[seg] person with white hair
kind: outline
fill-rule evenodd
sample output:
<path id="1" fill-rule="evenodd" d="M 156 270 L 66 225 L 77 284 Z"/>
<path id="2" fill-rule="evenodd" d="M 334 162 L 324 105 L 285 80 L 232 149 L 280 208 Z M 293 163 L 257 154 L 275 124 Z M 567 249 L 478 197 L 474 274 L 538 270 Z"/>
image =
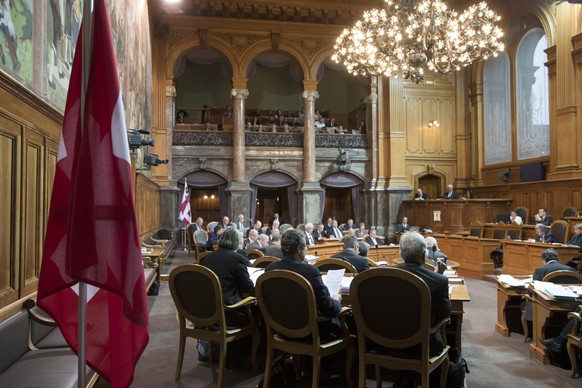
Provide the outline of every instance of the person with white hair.
<path id="1" fill-rule="evenodd" d="M 251 229 L 248 236 L 249 240 L 246 246 L 246 250 L 253 249 L 257 249 L 261 248 L 261 247 L 260 243 L 256 240 L 258 240 L 259 234 L 256 229 Z"/>
<path id="2" fill-rule="evenodd" d="M 305 231 L 307 244 L 308 246 L 312 246 L 316 244 L 315 243 L 316 240 L 313 234 L 314 230 L 314 224 L 312 223 L 308 223 L 306 224 L 305 225 Z"/>
<path id="3" fill-rule="evenodd" d="M 425 238 L 425 239 L 427 247 L 427 257 L 433 261 L 434 262 L 435 262 L 439 259 L 444 259 L 442 260 L 446 262 L 447 258 L 448 258 L 446 254 L 445 254 L 439 250 L 438 245 L 436 238 L 432 237 L 433 236 L 429 236 Z"/>
<path id="4" fill-rule="evenodd" d="M 453 184 L 448 184 L 447 187 L 447 192 L 444 193 L 442 197 L 442 198 L 449 199 L 460 199 L 460 196 L 458 192 L 454 190 L 454 188 Z"/>

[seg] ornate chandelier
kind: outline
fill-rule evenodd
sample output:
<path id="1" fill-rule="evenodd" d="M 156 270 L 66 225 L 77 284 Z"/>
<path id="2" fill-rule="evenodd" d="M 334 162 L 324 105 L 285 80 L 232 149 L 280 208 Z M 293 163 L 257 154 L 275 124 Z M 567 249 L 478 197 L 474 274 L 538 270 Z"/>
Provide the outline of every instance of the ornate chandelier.
<path id="1" fill-rule="evenodd" d="M 477 59 L 485 59 L 504 50 L 504 45 L 501 41 L 504 32 L 496 25 L 500 18 L 483 2 L 471 6 L 460 15 L 453 10 L 449 10 L 442 0 L 385 0 L 385 6 L 382 10 L 374 9 L 364 12 L 363 19 L 357 21 L 351 29 L 345 29 L 338 38 L 334 47 L 335 53 L 331 58 L 337 63 L 343 63 L 351 74 L 358 75 L 384 75 L 390 77 L 402 77 L 416 83 L 424 82 L 424 69 L 445 74 L 452 72 L 470 64 Z"/>

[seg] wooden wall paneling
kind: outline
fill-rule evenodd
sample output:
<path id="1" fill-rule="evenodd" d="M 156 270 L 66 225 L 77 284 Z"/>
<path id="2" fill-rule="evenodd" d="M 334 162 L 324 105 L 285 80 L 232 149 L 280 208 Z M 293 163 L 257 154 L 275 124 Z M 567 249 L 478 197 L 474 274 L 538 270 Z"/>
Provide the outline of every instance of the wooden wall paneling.
<path id="1" fill-rule="evenodd" d="M 421 119 L 419 124 L 420 134 L 422 137 L 422 147 L 423 151 L 433 154 L 440 152 L 441 150 L 440 127 L 435 126 L 429 127 L 428 124 L 429 121 L 438 119 L 438 113 L 437 100 L 430 98 L 420 98 L 418 97 L 421 103 L 422 111 L 420 114 Z"/>
<path id="2" fill-rule="evenodd" d="M 440 148 L 439 151 L 446 154 L 456 154 L 456 115 L 455 98 L 450 99 L 442 99 L 438 100 L 438 107 L 439 109 L 437 117 L 440 123 L 440 127 L 437 128 Z"/>
<path id="3" fill-rule="evenodd" d="M 406 142 L 407 146 L 406 153 L 419 154 L 424 150 L 424 142 L 425 142 L 422 130 L 424 129 L 421 123 L 421 116 L 420 99 L 417 97 L 405 97 L 404 99 L 406 127 Z"/>
<path id="4" fill-rule="evenodd" d="M 140 236 L 157 231 L 160 227 L 160 189 L 158 185 L 146 176 L 138 172 L 136 179 L 135 201 L 136 215 L 138 226 Z"/>
<path id="5" fill-rule="evenodd" d="M 0 197 L 0 242 L 0 308 L 10 304 L 18 299 L 20 285 L 18 281 L 19 267 L 17 259 L 20 248 L 17 243 L 21 233 L 18 227 L 20 218 L 20 171 L 19 166 L 21 162 L 20 136 L 21 130 L 19 125 L 0 116 L 0 185 L 3 193 Z"/>
<path id="6" fill-rule="evenodd" d="M 23 255 L 21 259 L 21 269 L 20 279 L 22 286 L 21 293 L 26 294 L 36 291 L 39 277 L 45 221 L 44 217 L 45 211 L 44 207 L 45 185 L 46 181 L 44 175 L 45 171 L 44 164 L 44 137 L 38 133 L 27 128 L 25 132 L 23 158 L 25 162 L 23 169 L 22 211 L 23 215 L 21 228 L 23 232 L 21 243 Z"/>

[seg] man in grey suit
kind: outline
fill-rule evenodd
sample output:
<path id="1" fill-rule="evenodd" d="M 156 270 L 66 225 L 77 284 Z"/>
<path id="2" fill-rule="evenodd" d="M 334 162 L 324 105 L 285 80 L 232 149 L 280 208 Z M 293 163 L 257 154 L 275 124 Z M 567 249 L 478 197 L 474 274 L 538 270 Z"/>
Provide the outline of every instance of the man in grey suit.
<path id="1" fill-rule="evenodd" d="M 358 273 L 363 271 L 369 269 L 368 258 L 358 255 L 359 251 L 359 247 L 358 240 L 354 237 L 347 237 L 344 241 L 344 251 L 330 256 L 333 258 L 338 258 L 350 262 L 358 272 Z"/>

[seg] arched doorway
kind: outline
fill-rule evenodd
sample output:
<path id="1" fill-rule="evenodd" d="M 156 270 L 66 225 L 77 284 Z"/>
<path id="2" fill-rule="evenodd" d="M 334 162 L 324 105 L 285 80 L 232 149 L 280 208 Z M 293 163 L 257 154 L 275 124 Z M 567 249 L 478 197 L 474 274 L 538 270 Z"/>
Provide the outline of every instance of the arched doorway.
<path id="1" fill-rule="evenodd" d="M 293 177 L 277 171 L 261 173 L 251 180 L 250 185 L 252 190 L 251 199 L 251 218 L 254 220 L 259 220 L 264 223 L 268 223 L 276 212 L 280 217 L 286 223 L 297 225 L 298 213 L 297 182 Z"/>
<path id="2" fill-rule="evenodd" d="M 363 182 L 360 178 L 352 174 L 341 172 L 337 172 L 329 175 L 322 179 L 320 183 L 323 190 L 322 194 L 323 198 L 322 204 L 322 219 L 325 220 L 330 217 L 335 217 L 340 224 L 346 222 L 349 218 L 353 219 L 356 224 L 363 221 L 362 206 L 362 198 L 361 194 Z"/>
<path id="3" fill-rule="evenodd" d="M 212 221 L 220 221 L 224 215 L 228 215 L 228 199 L 226 190 L 227 186 L 227 181 L 219 175 L 211 171 L 199 170 L 190 173 L 180 180 L 178 185 L 181 194 L 183 190 L 184 178 L 186 179 L 190 190 L 190 200 L 191 212 L 193 221 L 198 217 L 202 217 L 205 224 Z"/>

